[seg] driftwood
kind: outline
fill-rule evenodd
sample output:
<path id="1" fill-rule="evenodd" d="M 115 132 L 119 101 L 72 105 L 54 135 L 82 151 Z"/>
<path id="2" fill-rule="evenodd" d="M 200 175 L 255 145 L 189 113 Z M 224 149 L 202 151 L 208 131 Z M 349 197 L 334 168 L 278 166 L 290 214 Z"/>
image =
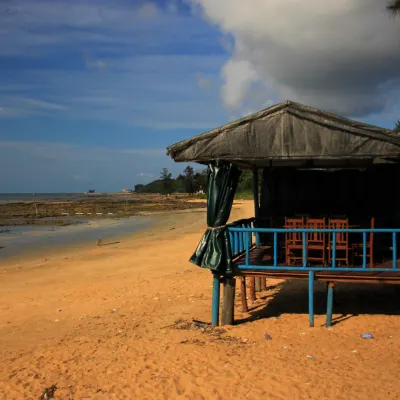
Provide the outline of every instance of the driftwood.
<path id="1" fill-rule="evenodd" d="M 102 239 L 98 239 L 97 242 L 97 246 L 102 246 L 115 244 L 119 244 L 120 242 L 121 241 L 109 242 L 104 243 Z"/>

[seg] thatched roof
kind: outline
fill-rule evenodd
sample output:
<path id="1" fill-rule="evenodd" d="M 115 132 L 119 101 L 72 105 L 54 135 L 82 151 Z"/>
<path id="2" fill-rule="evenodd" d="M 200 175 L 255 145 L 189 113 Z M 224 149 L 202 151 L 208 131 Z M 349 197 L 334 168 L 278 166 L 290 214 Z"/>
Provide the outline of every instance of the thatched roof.
<path id="1" fill-rule="evenodd" d="M 353 165 L 387 162 L 400 162 L 400 136 L 393 131 L 352 120 L 294 102 L 286 101 L 246 117 L 167 147 L 169 155 L 177 162 L 196 162 L 204 164 L 215 161 L 227 161 L 246 167 L 273 165 L 289 165 L 300 166 L 311 162 L 316 166 Z"/>

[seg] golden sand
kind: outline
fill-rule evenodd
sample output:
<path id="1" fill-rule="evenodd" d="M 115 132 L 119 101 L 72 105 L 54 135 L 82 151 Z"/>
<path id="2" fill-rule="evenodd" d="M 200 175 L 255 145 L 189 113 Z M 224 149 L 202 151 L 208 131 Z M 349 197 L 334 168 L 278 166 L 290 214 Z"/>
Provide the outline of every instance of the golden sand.
<path id="1" fill-rule="evenodd" d="M 0 399 L 38 399 L 46 387 L 56 384 L 55 399 L 337 399 L 397 399 L 400 395 L 400 318 L 397 314 L 399 293 L 395 287 L 338 285 L 335 320 L 340 322 L 328 329 L 324 327 L 325 287 L 317 285 L 316 302 L 316 328 L 308 328 L 306 283 L 268 280 L 268 288 L 250 308 L 250 314 L 241 314 L 239 300 L 236 311 L 237 325 L 220 330 L 210 329 L 194 320 L 209 322 L 211 311 L 211 277 L 209 272 L 191 265 L 187 261 L 204 231 L 205 211 L 201 210 L 175 214 L 165 218 L 161 227 L 109 247 L 92 246 L 72 253 L 65 252 L 49 258 L 31 259 L 17 266 L 3 263 L 0 267 Z M 235 206 L 231 219 L 252 216 L 252 203 L 244 202 Z M 368 333 L 374 334 L 374 339 L 361 339 L 359 334 Z M 264 332 L 273 339 L 265 341 Z"/>

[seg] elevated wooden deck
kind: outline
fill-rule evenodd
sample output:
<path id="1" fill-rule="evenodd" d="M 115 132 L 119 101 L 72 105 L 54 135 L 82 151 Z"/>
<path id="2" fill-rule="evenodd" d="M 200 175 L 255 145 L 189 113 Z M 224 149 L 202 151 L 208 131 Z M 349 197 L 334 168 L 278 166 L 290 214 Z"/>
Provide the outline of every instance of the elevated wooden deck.
<path id="1" fill-rule="evenodd" d="M 330 282 L 349 282 L 358 283 L 381 284 L 400 284 L 400 272 L 394 271 L 382 272 L 378 271 L 374 271 L 374 268 L 366 268 L 365 271 L 354 271 L 344 272 L 332 270 L 333 271 L 316 271 L 314 277 L 315 280 Z M 249 276 L 266 277 L 280 279 L 302 279 L 307 280 L 309 276 L 307 271 L 273 270 L 265 271 L 253 270 L 240 271 L 238 270 L 234 273 L 239 276 Z M 260 266 L 272 266 L 271 247 L 255 247 L 250 250 L 250 264 Z M 392 261 L 387 262 L 374 265 L 375 268 L 386 268 L 390 269 L 392 266 Z M 244 254 L 233 260 L 235 265 L 245 264 L 245 254 Z"/>

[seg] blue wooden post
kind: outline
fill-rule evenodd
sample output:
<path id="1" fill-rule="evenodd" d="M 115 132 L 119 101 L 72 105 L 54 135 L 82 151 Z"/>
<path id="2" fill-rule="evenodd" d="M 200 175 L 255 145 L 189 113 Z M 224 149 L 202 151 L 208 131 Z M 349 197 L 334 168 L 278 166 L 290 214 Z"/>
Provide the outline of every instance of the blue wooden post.
<path id="1" fill-rule="evenodd" d="M 249 232 L 247 233 L 245 233 L 245 239 L 244 237 L 245 243 L 245 258 L 246 266 L 249 266 L 250 264 L 250 243 L 249 243 L 251 239 L 251 233 Z"/>
<path id="2" fill-rule="evenodd" d="M 314 273 L 315 272 L 311 271 L 309 273 L 309 319 L 310 327 L 314 327 Z"/>
<path id="3" fill-rule="evenodd" d="M 236 256 L 239 252 L 239 234 L 238 232 L 234 232 L 234 256 Z"/>
<path id="4" fill-rule="evenodd" d="M 213 277 L 213 285 L 212 306 L 212 325 L 214 326 L 218 326 L 219 324 L 219 319 L 220 297 L 220 275 L 214 272 Z"/>
<path id="5" fill-rule="evenodd" d="M 327 293 L 327 301 L 326 320 L 326 327 L 330 327 L 332 323 L 333 303 L 334 288 L 334 284 L 333 282 L 329 282 L 328 284 Z"/>
<path id="6" fill-rule="evenodd" d="M 367 240 L 367 236 L 366 232 L 363 232 L 363 268 L 366 268 L 367 262 L 367 249 L 366 244 Z"/>

